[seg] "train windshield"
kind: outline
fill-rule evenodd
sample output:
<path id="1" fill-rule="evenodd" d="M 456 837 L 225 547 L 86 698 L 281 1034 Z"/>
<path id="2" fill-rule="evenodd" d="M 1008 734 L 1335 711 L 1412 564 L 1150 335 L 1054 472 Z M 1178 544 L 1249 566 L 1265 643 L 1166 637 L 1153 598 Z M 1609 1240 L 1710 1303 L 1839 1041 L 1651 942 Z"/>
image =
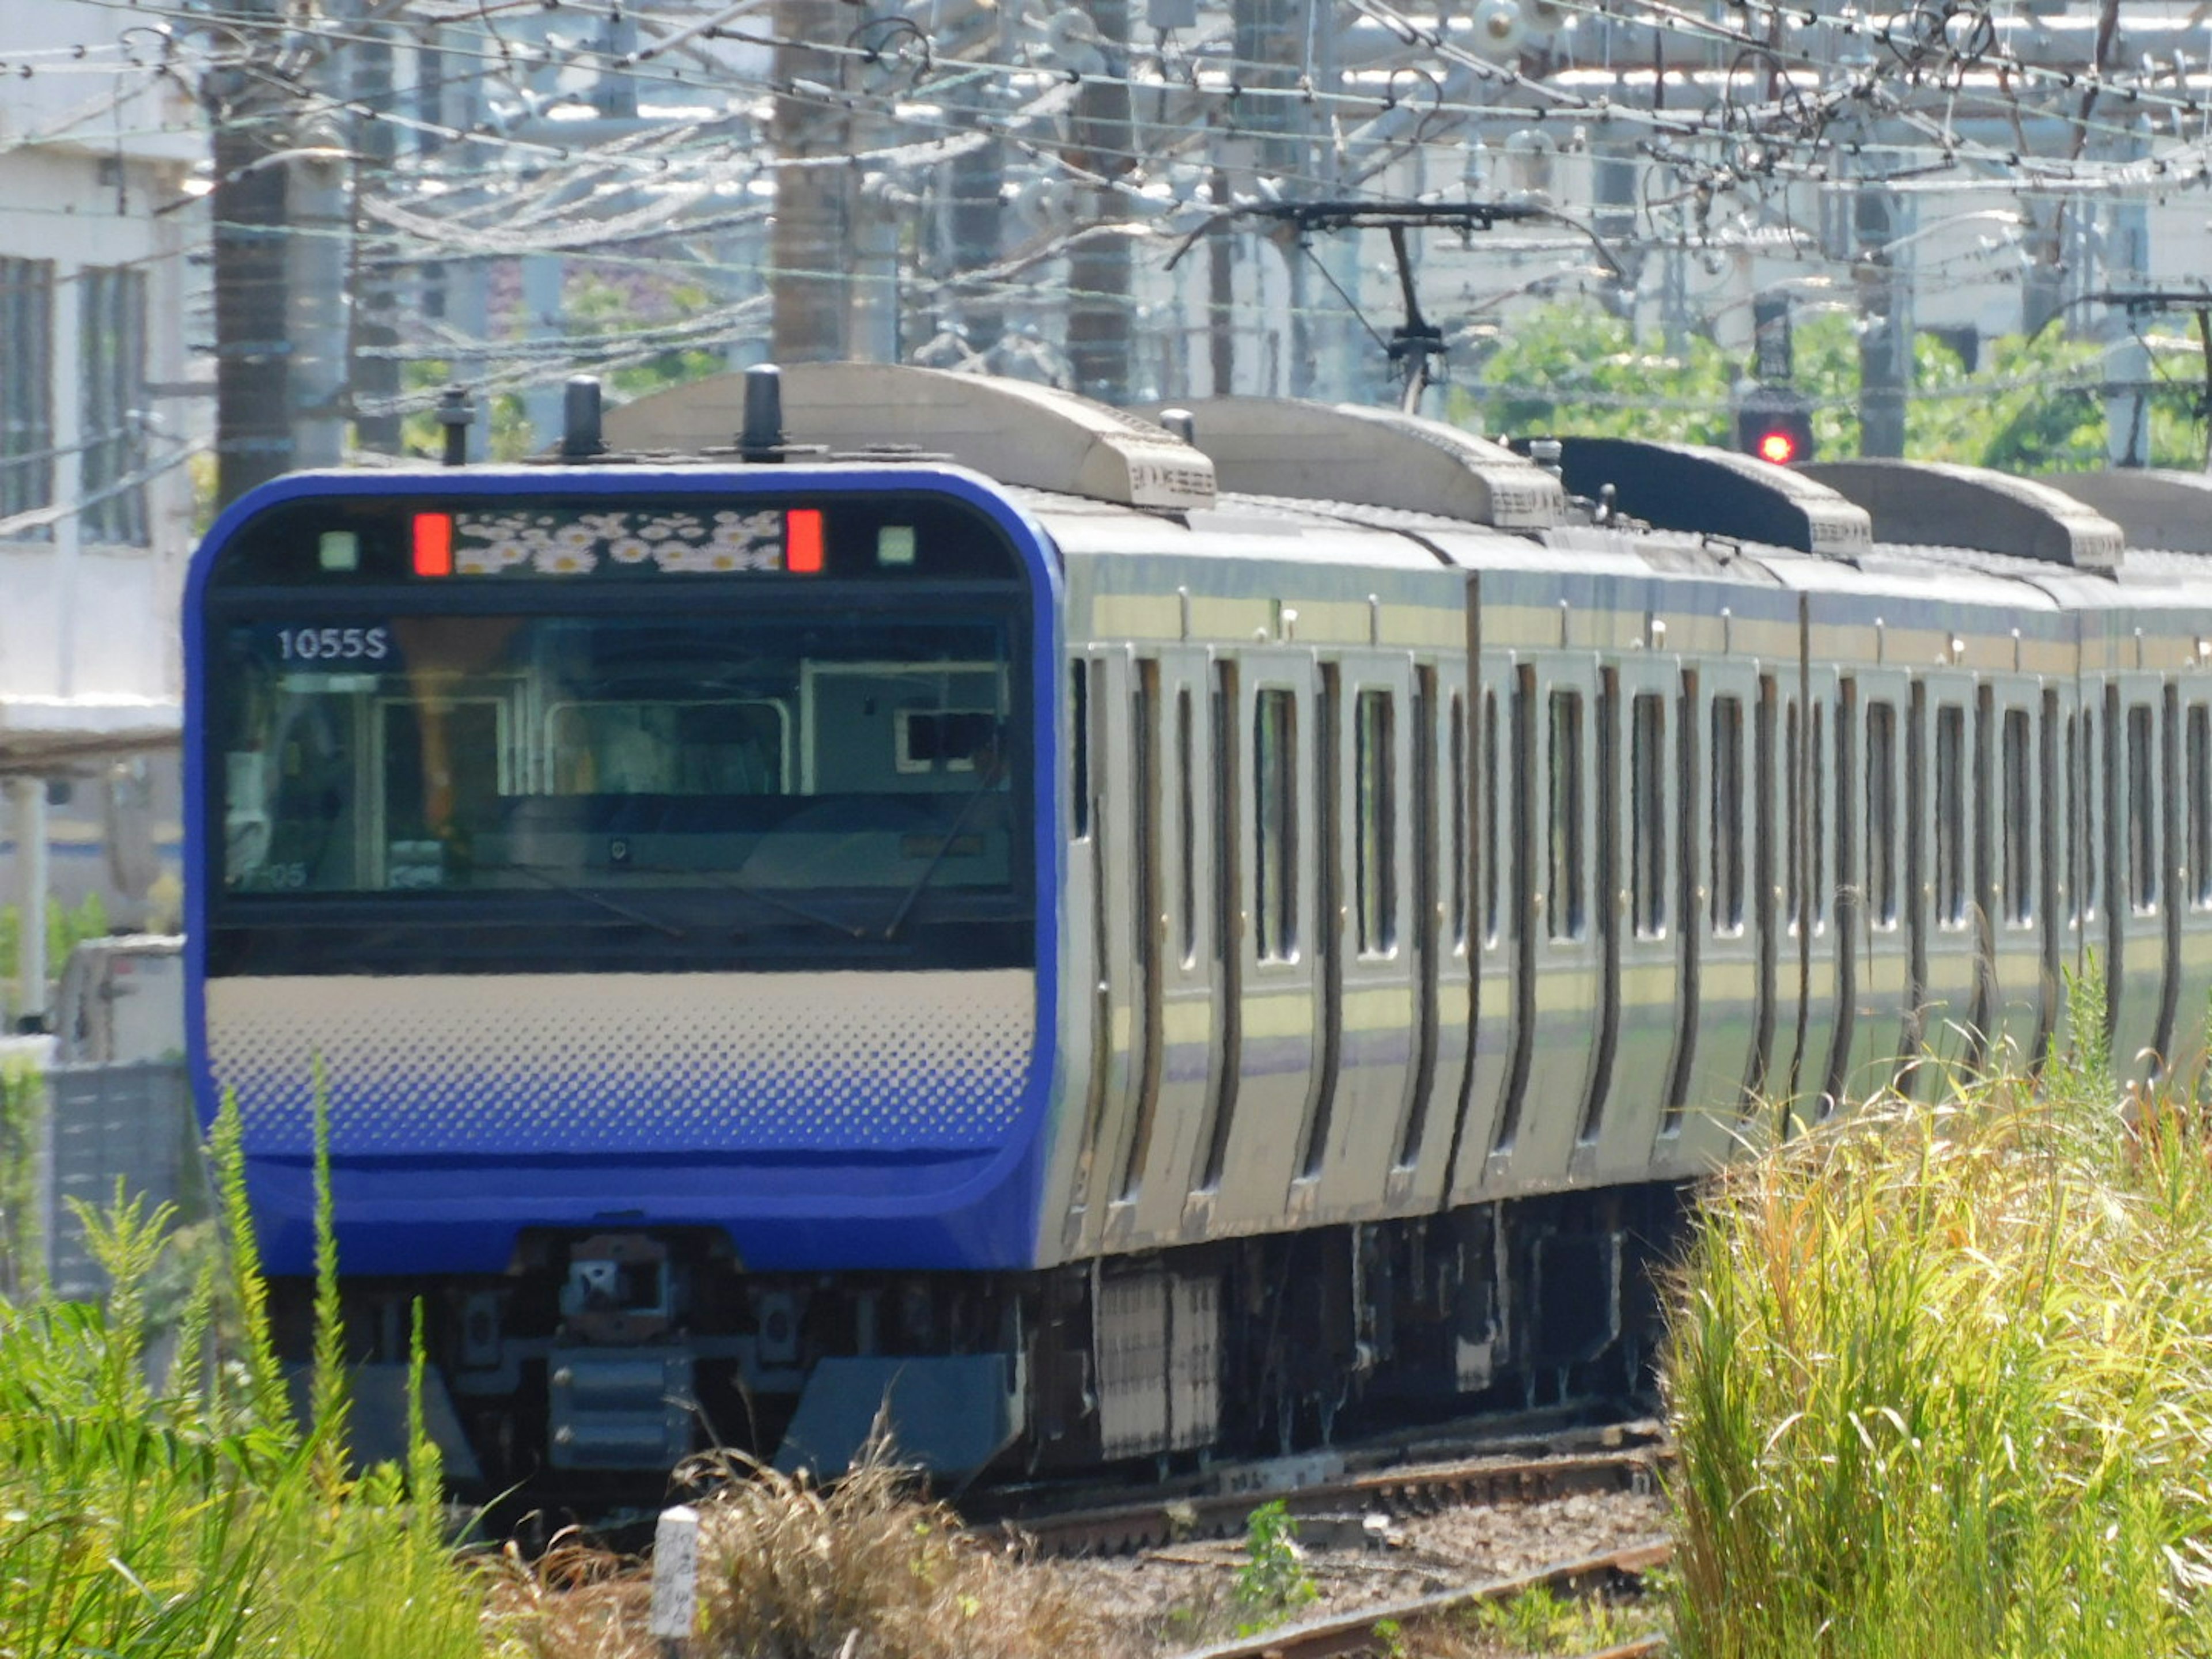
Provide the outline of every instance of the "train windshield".
<path id="1" fill-rule="evenodd" d="M 1027 746 L 1019 735 L 1012 614 L 852 616 L 819 608 L 658 607 L 650 614 L 375 614 L 233 621 L 216 631 L 210 783 L 222 921 L 245 923 L 281 895 L 287 924 L 380 916 L 471 921 L 479 938 L 448 953 L 569 954 L 592 941 L 713 955 L 749 939 L 885 947 L 939 932 L 1024 919 Z M 499 927 L 532 918 L 560 931 L 534 945 Z"/>

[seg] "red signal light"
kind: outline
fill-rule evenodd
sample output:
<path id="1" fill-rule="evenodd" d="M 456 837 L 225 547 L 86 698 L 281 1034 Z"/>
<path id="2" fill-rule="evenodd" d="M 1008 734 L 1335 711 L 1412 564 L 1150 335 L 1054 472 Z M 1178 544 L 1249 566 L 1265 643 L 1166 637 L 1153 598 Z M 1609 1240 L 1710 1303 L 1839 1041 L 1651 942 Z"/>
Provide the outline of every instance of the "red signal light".
<path id="1" fill-rule="evenodd" d="M 823 515 L 819 509 L 792 509 L 786 514 L 785 568 L 792 574 L 819 574 L 823 570 L 825 544 Z"/>
<path id="2" fill-rule="evenodd" d="M 453 574 L 453 525 L 452 515 L 445 514 L 416 514 L 412 520 L 413 568 L 416 574 L 422 577 L 446 577 Z"/>
<path id="3" fill-rule="evenodd" d="M 1768 430 L 1759 435 L 1757 445 L 1757 453 L 1761 459 L 1778 465 L 1787 465 L 1796 458 L 1797 444 L 1794 436 L 1786 430 L 1776 428 Z"/>

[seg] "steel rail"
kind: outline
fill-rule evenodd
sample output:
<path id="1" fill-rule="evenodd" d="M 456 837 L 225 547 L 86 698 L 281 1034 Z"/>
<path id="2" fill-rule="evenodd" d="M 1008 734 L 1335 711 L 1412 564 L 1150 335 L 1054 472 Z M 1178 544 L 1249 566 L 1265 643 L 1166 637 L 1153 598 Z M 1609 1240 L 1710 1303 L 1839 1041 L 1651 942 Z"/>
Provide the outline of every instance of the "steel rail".
<path id="1" fill-rule="evenodd" d="M 1639 1583 L 1645 1574 L 1671 1559 L 1671 1543 L 1656 1537 L 1600 1555 L 1553 1564 L 1523 1574 L 1310 1620 L 1190 1651 L 1176 1659 L 1333 1659 L 1377 1651 L 1376 1626 L 1388 1622 L 1403 1626 L 1434 1620 L 1471 1607 L 1505 1601 L 1539 1588 L 1582 1598 Z M 1635 1659 L 1660 1651 L 1662 1638 L 1653 1637 L 1611 1648 L 1589 1659 Z"/>
<path id="2" fill-rule="evenodd" d="M 996 1523 L 1044 1555 L 1119 1554 L 1185 1539 L 1227 1535 L 1243 1530 L 1254 1508 L 1279 1499 L 1293 1517 L 1338 1514 L 1349 1508 L 1395 1516 L 1436 1514 L 1452 1508 L 1534 1503 L 1580 1493 L 1651 1491 L 1671 1454 L 1663 1448 L 1649 1446 L 1601 1453 L 1506 1459 L 1486 1457 L 1423 1467 L 1401 1467 L 1280 1491 L 1253 1490 L 1174 1494 L 1066 1513 L 1008 1518 Z"/>

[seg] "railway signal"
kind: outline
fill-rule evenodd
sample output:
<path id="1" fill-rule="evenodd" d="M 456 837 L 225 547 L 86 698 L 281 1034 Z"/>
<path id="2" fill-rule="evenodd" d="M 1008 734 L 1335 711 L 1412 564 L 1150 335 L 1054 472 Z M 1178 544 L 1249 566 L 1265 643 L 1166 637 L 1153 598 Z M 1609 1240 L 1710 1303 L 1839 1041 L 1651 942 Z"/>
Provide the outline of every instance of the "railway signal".
<path id="1" fill-rule="evenodd" d="M 1754 300 L 1754 353 L 1750 385 L 1740 388 L 1735 408 L 1735 441 L 1740 450 L 1780 466 L 1812 460 L 1814 452 L 1811 401 L 1790 386 L 1795 362 L 1788 296 L 1768 294 Z"/>
<path id="2" fill-rule="evenodd" d="M 1799 464 L 1813 459 L 1815 452 L 1810 399 L 1790 388 L 1761 385 L 1752 387 L 1739 401 L 1735 414 L 1735 441 L 1738 449 L 1781 466 Z"/>

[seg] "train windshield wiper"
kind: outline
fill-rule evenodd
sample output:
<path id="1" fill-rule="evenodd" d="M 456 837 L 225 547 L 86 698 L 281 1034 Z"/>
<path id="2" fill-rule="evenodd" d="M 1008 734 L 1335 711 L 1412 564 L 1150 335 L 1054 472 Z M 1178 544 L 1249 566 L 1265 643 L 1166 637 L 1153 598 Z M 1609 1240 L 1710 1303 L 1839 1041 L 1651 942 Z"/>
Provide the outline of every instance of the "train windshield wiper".
<path id="1" fill-rule="evenodd" d="M 688 938 L 687 931 L 680 926 L 618 902 L 597 890 L 568 882 L 538 866 L 517 862 L 475 864 L 475 869 L 499 871 L 520 874 L 537 882 L 547 889 L 591 903 L 608 912 L 677 939 Z"/>
<path id="2" fill-rule="evenodd" d="M 920 896 L 933 878 L 978 804 L 996 787 L 1000 775 L 995 764 L 978 768 L 984 775 L 962 804 L 950 827 L 945 831 L 929 860 L 900 902 L 883 929 L 881 938 L 887 941 L 894 939 Z"/>
<path id="3" fill-rule="evenodd" d="M 722 872 L 655 867 L 653 873 L 680 874 L 702 878 L 720 890 L 730 891 L 763 906 L 816 924 L 855 940 L 866 937 L 866 929 L 849 923 L 767 890 L 744 882 L 737 876 Z"/>

